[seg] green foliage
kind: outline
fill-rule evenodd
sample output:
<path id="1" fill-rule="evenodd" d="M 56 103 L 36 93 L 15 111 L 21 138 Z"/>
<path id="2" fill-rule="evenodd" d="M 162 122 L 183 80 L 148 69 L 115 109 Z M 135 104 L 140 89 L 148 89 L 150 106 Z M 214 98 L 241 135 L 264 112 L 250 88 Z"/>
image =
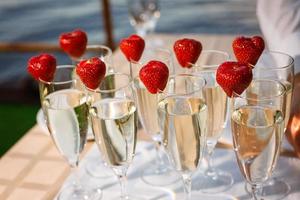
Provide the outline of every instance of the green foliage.
<path id="1" fill-rule="evenodd" d="M 1 156 L 13 145 L 36 123 L 36 114 L 40 106 L 36 105 L 31 105 L 9 104 L 0 104 L 0 142 L 1 140 L 0 149 L 0 156 Z"/>

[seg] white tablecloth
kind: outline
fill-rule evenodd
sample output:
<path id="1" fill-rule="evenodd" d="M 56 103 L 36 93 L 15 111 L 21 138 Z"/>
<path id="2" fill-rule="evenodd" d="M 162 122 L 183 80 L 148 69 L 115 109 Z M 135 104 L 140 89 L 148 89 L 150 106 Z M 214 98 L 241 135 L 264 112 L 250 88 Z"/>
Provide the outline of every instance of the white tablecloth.
<path id="1" fill-rule="evenodd" d="M 129 169 L 128 175 L 129 179 L 129 193 L 137 194 L 151 200 L 159 199 L 162 200 L 168 200 L 171 195 L 173 199 L 183 199 L 182 194 L 183 193 L 182 182 L 180 181 L 172 185 L 164 187 L 155 187 L 145 184 L 140 177 L 142 169 L 148 168 L 152 162 L 153 164 L 155 153 L 152 142 L 138 141 L 135 159 Z M 216 195 L 218 196 L 208 196 L 202 199 L 227 199 L 226 197 L 237 199 L 249 199 L 249 197 L 245 191 L 244 187 L 245 185 L 244 180 L 238 168 L 233 150 L 216 149 L 214 156 L 214 162 L 215 166 L 232 174 L 234 179 L 234 185 L 227 191 Z M 81 180 L 84 185 L 90 184 L 94 186 L 98 185 L 103 191 L 103 199 L 106 200 L 112 199 L 120 194 L 120 188 L 116 178 L 112 172 L 112 176 L 108 178 L 93 178 L 86 173 L 85 166 L 88 162 L 93 162 L 95 159 L 100 157 L 98 149 L 95 144 L 83 159 L 81 160 L 80 171 Z M 280 157 L 276 168 L 274 176 L 284 180 L 291 185 L 291 191 L 288 196 L 283 199 L 296 200 L 300 199 L 300 160 L 295 158 Z M 231 141 L 230 130 L 226 128 L 222 137 L 229 142 Z M 72 173 L 66 181 L 64 185 L 69 184 L 73 177 Z M 168 198 L 163 195 L 163 194 L 168 192 L 169 196 Z M 205 162 L 201 162 L 202 166 L 205 166 Z M 288 147 L 286 143 L 283 146 Z M 201 193 L 198 191 L 192 191 L 194 192 Z M 197 173 L 193 176 L 196 177 Z"/>

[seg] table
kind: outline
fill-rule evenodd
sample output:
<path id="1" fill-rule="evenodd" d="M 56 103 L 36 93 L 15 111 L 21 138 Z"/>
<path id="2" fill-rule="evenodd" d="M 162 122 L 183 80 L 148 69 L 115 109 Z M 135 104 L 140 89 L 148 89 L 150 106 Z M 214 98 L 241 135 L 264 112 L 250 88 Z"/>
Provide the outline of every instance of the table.
<path id="1" fill-rule="evenodd" d="M 58 152 L 49 136 L 43 133 L 43 129 L 39 126 L 35 125 L 0 159 L 0 199 L 17 200 L 22 199 L 39 200 L 54 199 L 59 190 L 68 176 L 70 172 L 68 165 Z M 162 34 L 149 37 L 149 41 L 159 39 L 164 42 L 165 47 L 172 49 L 172 44 L 177 38 L 188 37 L 199 39 L 202 43 L 204 49 L 228 50 L 232 56 L 231 43 L 235 36 L 227 35 L 170 35 Z M 278 165 L 276 175 L 282 177 L 290 183 L 292 187 L 292 193 L 286 199 L 300 199 L 300 162 L 297 158 L 280 157 Z M 240 199 L 245 198 L 243 188 L 243 180 L 241 176 L 234 160 L 234 156 L 232 150 L 218 150 L 216 157 L 222 158 L 224 156 L 231 161 L 229 165 L 222 165 L 222 159 L 215 163 L 224 167 L 234 173 L 236 183 L 229 193 Z M 125 72 L 127 68 L 126 61 L 120 51 L 116 50 L 114 53 L 114 65 L 116 70 Z M 83 155 L 88 154 L 82 163 L 87 162 L 92 153 L 95 151 L 95 147 L 92 147 L 93 142 L 88 142 Z M 230 140 L 230 131 L 226 130 L 223 138 L 229 142 Z M 293 156 L 291 152 L 287 151 L 284 155 Z M 142 139 L 147 140 L 147 136 L 140 134 Z M 144 142 L 144 146 L 149 145 Z M 237 168 L 232 168 L 233 165 Z"/>

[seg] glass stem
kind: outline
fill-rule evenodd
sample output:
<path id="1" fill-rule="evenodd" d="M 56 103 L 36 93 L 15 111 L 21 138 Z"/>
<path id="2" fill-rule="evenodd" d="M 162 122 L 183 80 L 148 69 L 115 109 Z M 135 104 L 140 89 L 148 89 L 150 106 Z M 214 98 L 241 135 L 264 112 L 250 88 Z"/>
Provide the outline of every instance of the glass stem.
<path id="1" fill-rule="evenodd" d="M 185 196 L 185 200 L 189 200 L 191 199 L 191 195 L 192 183 L 190 174 L 184 174 L 182 175 L 184 187 Z"/>
<path id="2" fill-rule="evenodd" d="M 254 185 L 251 185 L 252 195 L 252 199 L 255 200 L 259 200 L 258 196 L 257 198 L 258 190 L 258 186 L 256 184 L 252 184 Z"/>
<path id="3" fill-rule="evenodd" d="M 133 68 L 132 63 L 133 62 L 129 61 L 129 65 L 130 75 L 132 79 L 134 78 L 133 71 L 132 66 Z"/>
<path id="4" fill-rule="evenodd" d="M 121 194 L 120 199 L 123 200 L 127 200 L 129 199 L 128 195 L 127 186 L 127 167 L 123 167 L 120 169 L 116 169 L 114 170 L 118 177 L 121 189 Z"/>
<path id="5" fill-rule="evenodd" d="M 163 170 L 163 168 L 167 167 L 166 166 L 163 159 L 163 154 L 161 141 L 155 141 L 155 146 L 156 154 L 155 159 L 156 157 L 155 161 L 156 159 L 156 166 L 157 170 L 156 173 L 158 173 Z"/>
<path id="6" fill-rule="evenodd" d="M 268 181 L 264 184 L 268 185 L 272 185 L 271 186 L 275 184 L 276 180 L 275 176 L 274 178 L 272 177 L 271 176 L 269 180 L 266 180 Z M 274 174 L 274 173 L 275 172 L 271 173 Z M 273 169 L 273 171 L 274 171 L 274 170 Z"/>
<path id="7" fill-rule="evenodd" d="M 147 31 L 143 28 L 136 28 L 137 35 L 141 36 L 141 37 L 145 38 L 146 34 L 147 36 Z"/>
<path id="8" fill-rule="evenodd" d="M 209 176 L 214 176 L 216 175 L 213 167 L 213 163 L 212 154 L 213 156 L 215 146 L 217 142 L 211 142 L 207 144 L 207 154 L 206 158 L 207 162 L 208 167 L 207 165 L 206 175 Z"/>
<path id="9" fill-rule="evenodd" d="M 81 188 L 80 179 L 79 171 L 78 166 L 79 162 L 77 159 L 77 161 L 71 164 L 70 163 L 71 171 L 71 172 L 74 178 L 73 179 L 72 183 L 77 189 Z"/>

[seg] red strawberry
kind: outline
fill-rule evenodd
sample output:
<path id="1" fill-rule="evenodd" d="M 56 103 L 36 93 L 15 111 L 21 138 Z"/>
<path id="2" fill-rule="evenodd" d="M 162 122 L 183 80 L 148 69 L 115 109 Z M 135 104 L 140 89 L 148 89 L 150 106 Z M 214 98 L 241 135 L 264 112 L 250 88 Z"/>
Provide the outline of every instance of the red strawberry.
<path id="1" fill-rule="evenodd" d="M 145 43 L 144 39 L 137 35 L 134 34 L 129 37 L 121 40 L 120 44 L 120 48 L 123 53 L 129 62 L 130 61 L 134 61 L 138 62 L 139 61 L 141 57 L 145 47 Z"/>
<path id="2" fill-rule="evenodd" d="M 79 29 L 78 29 L 71 32 L 66 33 L 62 33 L 59 38 L 60 47 L 68 54 L 72 57 L 78 58 L 79 57 L 83 55 L 86 49 L 88 39 L 87 36 L 85 32 Z"/>
<path id="3" fill-rule="evenodd" d="M 169 70 L 167 66 L 163 63 L 159 61 L 156 61 L 152 60 L 154 61 L 149 61 L 146 65 L 142 67 L 139 73 L 139 76 L 141 80 L 150 93 L 155 94 L 159 91 L 157 90 L 164 90 L 165 87 L 167 83 L 169 74 Z"/>
<path id="4" fill-rule="evenodd" d="M 177 40 L 174 44 L 173 48 L 177 59 L 180 65 L 184 68 L 191 68 L 192 66 L 197 60 L 202 50 L 202 44 L 198 41 L 197 40 L 184 38 L 184 39 Z"/>
<path id="5" fill-rule="evenodd" d="M 233 41 L 232 45 L 234 53 L 238 62 L 249 63 L 253 65 L 255 65 L 257 62 L 265 47 L 264 40 L 259 36 L 255 36 L 251 38 L 244 37 L 242 36 L 243 37 L 238 37 Z"/>
<path id="6" fill-rule="evenodd" d="M 56 69 L 56 59 L 54 56 L 47 54 L 41 54 L 37 56 L 35 56 L 30 58 L 27 65 L 27 71 L 31 74 L 34 79 L 38 80 L 42 79 L 41 80 L 49 82 L 53 80 L 55 71 Z"/>
<path id="7" fill-rule="evenodd" d="M 238 94 L 240 94 L 248 87 L 252 80 L 253 75 L 251 66 L 249 64 L 238 62 L 223 62 L 218 68 L 216 74 L 216 78 L 217 82 L 223 89 L 227 95 L 227 96 L 231 97 L 233 92 L 233 91 Z"/>
<path id="8" fill-rule="evenodd" d="M 94 57 L 87 60 L 84 60 L 78 63 L 76 68 L 76 72 L 78 76 L 79 76 L 81 80 L 85 85 L 87 87 L 91 89 L 96 89 L 99 85 L 103 79 L 105 75 L 106 71 L 106 66 L 104 62 L 99 59 L 98 57 Z"/>

